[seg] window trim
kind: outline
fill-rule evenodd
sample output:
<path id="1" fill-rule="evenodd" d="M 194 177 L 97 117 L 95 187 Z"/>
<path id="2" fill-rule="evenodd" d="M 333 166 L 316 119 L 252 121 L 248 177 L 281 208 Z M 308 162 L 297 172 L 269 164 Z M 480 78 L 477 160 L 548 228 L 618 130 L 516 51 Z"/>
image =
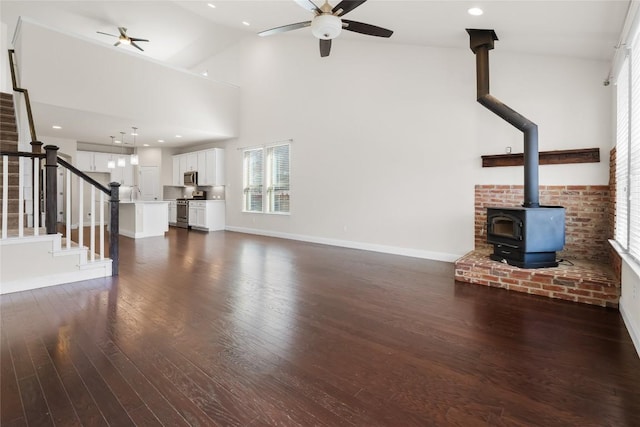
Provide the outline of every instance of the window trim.
<path id="1" fill-rule="evenodd" d="M 271 179 L 270 172 L 272 166 L 267 164 L 268 160 L 268 150 L 277 147 L 284 146 L 288 146 L 289 180 L 291 176 L 292 140 L 286 140 L 263 145 L 239 148 L 238 150 L 242 150 L 242 171 L 243 181 L 241 201 L 242 206 L 241 213 L 252 214 L 274 215 L 279 216 L 291 216 L 291 207 L 289 204 L 289 210 L 285 212 L 281 211 L 272 211 L 268 194 L 268 190 Z M 245 193 L 247 189 L 246 181 L 247 177 L 246 162 L 246 153 L 253 151 L 262 151 L 262 210 L 258 211 L 246 210 L 246 197 Z M 288 190 L 290 201 L 292 196 L 291 186 L 291 182 L 289 182 L 289 190 Z"/>

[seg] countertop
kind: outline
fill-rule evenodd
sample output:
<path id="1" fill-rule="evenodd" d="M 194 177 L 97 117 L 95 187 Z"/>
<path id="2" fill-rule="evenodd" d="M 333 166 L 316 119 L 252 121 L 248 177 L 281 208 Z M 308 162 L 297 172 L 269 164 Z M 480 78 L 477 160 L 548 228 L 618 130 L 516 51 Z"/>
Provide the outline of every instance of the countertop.
<path id="1" fill-rule="evenodd" d="M 167 200 L 156 200 L 152 201 L 136 200 L 132 201 L 126 200 L 122 200 L 121 199 L 120 204 L 165 204 L 170 202 Z"/>

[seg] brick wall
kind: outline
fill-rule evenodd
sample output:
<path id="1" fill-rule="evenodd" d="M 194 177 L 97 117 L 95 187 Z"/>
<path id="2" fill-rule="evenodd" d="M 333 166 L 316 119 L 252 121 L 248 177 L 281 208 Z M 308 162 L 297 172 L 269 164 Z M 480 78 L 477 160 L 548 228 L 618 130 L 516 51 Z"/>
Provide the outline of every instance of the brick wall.
<path id="1" fill-rule="evenodd" d="M 610 246 L 607 240 L 611 234 L 610 187 L 606 185 L 600 186 L 540 186 L 540 204 L 562 206 L 566 208 L 566 238 L 565 249 L 557 254 L 559 258 L 570 259 L 581 259 L 598 262 L 608 261 L 610 257 Z M 521 206 L 524 198 L 522 185 L 476 185 L 475 190 L 475 249 L 485 249 L 491 247 L 486 242 L 486 208 L 500 206 L 510 207 Z"/>
<path id="2" fill-rule="evenodd" d="M 608 234 L 609 238 L 613 238 L 615 228 L 616 196 L 616 148 L 614 147 L 610 152 L 610 173 L 609 178 L 610 198 L 608 218 L 609 233 Z M 621 258 L 615 250 L 609 244 L 609 257 L 613 271 L 619 282 L 621 282 Z"/>

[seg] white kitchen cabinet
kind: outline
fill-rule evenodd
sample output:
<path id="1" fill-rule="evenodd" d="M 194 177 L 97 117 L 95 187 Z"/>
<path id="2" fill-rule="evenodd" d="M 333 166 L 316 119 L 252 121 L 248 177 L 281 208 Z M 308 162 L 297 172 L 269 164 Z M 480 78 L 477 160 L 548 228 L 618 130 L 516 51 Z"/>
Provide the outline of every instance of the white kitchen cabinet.
<path id="1" fill-rule="evenodd" d="M 134 166 L 127 162 L 125 167 L 117 167 L 109 170 L 111 173 L 111 181 L 120 183 L 122 187 L 123 186 L 134 186 Z"/>
<path id="2" fill-rule="evenodd" d="M 173 171 L 172 184 L 175 186 L 179 186 L 183 185 L 183 176 L 180 172 L 180 157 L 178 156 L 173 156 L 172 161 L 173 159 L 173 166 L 172 173 Z"/>
<path id="3" fill-rule="evenodd" d="M 169 204 L 168 208 L 169 212 L 169 224 L 174 225 L 177 223 L 177 206 L 176 201 L 170 201 Z"/>
<path id="4" fill-rule="evenodd" d="M 196 152 L 192 152 L 194 153 L 188 153 L 184 156 L 186 156 L 186 167 L 184 171 L 186 172 L 193 171 L 197 171 L 198 169 L 198 157 Z"/>
<path id="5" fill-rule="evenodd" d="M 189 201 L 189 225 L 196 228 L 207 229 L 206 214 L 206 201 Z"/>
<path id="6" fill-rule="evenodd" d="M 184 178 L 183 174 L 188 170 L 187 167 L 187 156 L 185 155 L 180 155 L 179 158 L 179 173 L 182 177 L 181 180 L 182 184 L 180 185 L 184 185 Z"/>
<path id="7" fill-rule="evenodd" d="M 225 185 L 224 178 L 224 149 L 215 148 L 205 151 L 206 173 L 206 181 L 203 185 L 220 186 Z"/>
<path id="8" fill-rule="evenodd" d="M 203 186 L 218 186 L 225 185 L 224 178 L 224 149 L 214 148 L 190 153 L 175 155 L 173 157 L 173 168 L 172 181 L 173 185 L 181 186 L 184 185 L 184 173 L 191 171 L 198 171 L 198 185 Z"/>
<path id="9" fill-rule="evenodd" d="M 113 155 L 114 161 L 116 158 L 114 154 L 104 153 L 97 153 L 85 151 L 77 151 L 76 156 L 76 167 L 83 172 L 96 172 L 109 173 L 112 171 L 107 166 L 108 161 L 109 161 Z"/>
<path id="10" fill-rule="evenodd" d="M 207 185 L 208 179 L 208 173 L 206 161 L 206 151 L 201 151 L 196 153 L 197 155 L 197 167 L 196 169 L 198 173 L 198 185 Z"/>
<path id="11" fill-rule="evenodd" d="M 202 201 L 189 201 L 189 225 L 193 228 L 209 231 L 224 230 L 225 226 L 225 201 L 204 200 Z"/>

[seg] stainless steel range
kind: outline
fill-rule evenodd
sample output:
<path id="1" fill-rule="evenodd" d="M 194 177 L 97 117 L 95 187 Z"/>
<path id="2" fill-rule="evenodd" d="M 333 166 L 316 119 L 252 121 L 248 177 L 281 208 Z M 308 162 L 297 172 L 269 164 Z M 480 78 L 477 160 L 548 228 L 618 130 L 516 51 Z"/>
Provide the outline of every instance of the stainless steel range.
<path id="1" fill-rule="evenodd" d="M 176 226 L 182 228 L 189 229 L 189 212 L 188 199 L 176 199 L 177 212 L 176 219 Z"/>
<path id="2" fill-rule="evenodd" d="M 189 229 L 189 200 L 206 200 L 206 191 L 192 191 L 192 198 L 180 198 L 176 199 L 177 210 L 176 221 L 176 226 L 182 228 Z"/>

